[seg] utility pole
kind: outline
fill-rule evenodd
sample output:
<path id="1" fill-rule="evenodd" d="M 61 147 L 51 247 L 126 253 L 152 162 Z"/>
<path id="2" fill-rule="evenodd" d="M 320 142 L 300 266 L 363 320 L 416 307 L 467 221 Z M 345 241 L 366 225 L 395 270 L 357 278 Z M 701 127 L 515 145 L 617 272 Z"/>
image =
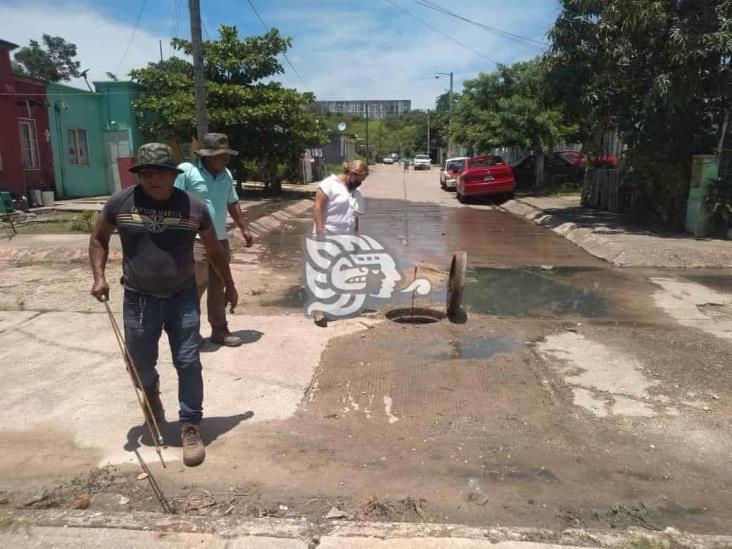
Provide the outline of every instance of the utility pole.
<path id="1" fill-rule="evenodd" d="M 427 109 L 427 151 L 427 155 L 431 157 L 430 154 L 430 111 L 431 110 Z"/>
<path id="2" fill-rule="evenodd" d="M 449 74 L 450 78 L 449 104 L 449 112 L 448 135 L 448 157 L 452 157 L 452 138 L 450 129 L 452 120 L 453 98 L 453 73 L 452 70 Z"/>
<path id="3" fill-rule="evenodd" d="M 159 44 L 160 60 L 161 64 L 163 61 L 163 55 L 162 40 L 159 40 Z"/>
<path id="4" fill-rule="evenodd" d="M 449 112 L 448 131 L 448 158 L 452 157 L 452 140 L 450 132 L 450 128 L 452 119 L 453 101 L 453 80 L 454 72 L 448 73 L 437 73 L 435 77 L 436 79 L 440 79 L 440 75 L 449 76 L 450 80 L 449 97 L 449 103 L 448 108 Z"/>
<path id="5" fill-rule="evenodd" d="M 208 119 L 206 107 L 206 94 L 203 61 L 201 20 L 199 0 L 188 0 L 191 29 L 192 51 L 194 74 L 194 85 L 196 104 L 196 116 L 197 138 L 200 145 L 204 134 L 208 133 Z"/>
<path id="6" fill-rule="evenodd" d="M 369 104 L 367 100 L 365 104 L 366 122 L 365 140 L 366 148 L 366 160 L 367 166 L 370 161 L 369 146 Z"/>
<path id="7" fill-rule="evenodd" d="M 379 120 L 379 137 L 378 154 L 381 156 L 378 158 L 382 158 L 384 156 L 382 148 L 382 132 L 383 118 Z"/>

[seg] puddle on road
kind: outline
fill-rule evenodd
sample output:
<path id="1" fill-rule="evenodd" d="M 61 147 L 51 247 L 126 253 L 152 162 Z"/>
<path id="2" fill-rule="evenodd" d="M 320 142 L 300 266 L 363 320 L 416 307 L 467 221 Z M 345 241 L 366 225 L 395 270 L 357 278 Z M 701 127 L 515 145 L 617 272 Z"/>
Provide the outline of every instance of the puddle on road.
<path id="1" fill-rule="evenodd" d="M 727 293 L 732 293 L 732 276 L 728 275 L 712 274 L 695 274 L 693 275 L 685 275 L 685 278 L 690 281 L 703 285 L 715 291 Z"/>
<path id="2" fill-rule="evenodd" d="M 552 316 L 573 313 L 592 318 L 606 316 L 608 312 L 608 300 L 599 290 L 576 287 L 559 280 L 562 276 L 575 274 L 579 270 L 573 269 L 556 269 L 546 270 L 538 268 L 501 269 L 476 267 L 468 270 L 463 302 L 463 306 L 468 312 L 514 316 Z"/>
<path id="3" fill-rule="evenodd" d="M 497 336 L 495 337 L 490 337 L 460 340 L 449 340 L 449 350 L 431 356 L 436 360 L 482 359 L 488 358 L 501 353 L 509 353 L 514 352 L 523 347 L 523 344 L 513 338 L 505 336 Z"/>

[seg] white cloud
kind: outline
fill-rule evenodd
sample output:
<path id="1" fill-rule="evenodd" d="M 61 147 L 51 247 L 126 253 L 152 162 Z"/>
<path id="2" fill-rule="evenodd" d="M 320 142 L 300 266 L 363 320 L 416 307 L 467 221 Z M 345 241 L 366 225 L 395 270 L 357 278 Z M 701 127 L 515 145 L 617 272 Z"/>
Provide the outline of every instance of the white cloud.
<path id="1" fill-rule="evenodd" d="M 434 80 L 435 72 L 455 72 L 455 91 L 460 91 L 462 81 L 494 68 L 494 63 L 454 43 L 383 0 L 285 0 L 269 4 L 259 1 L 259 9 L 267 25 L 277 27 L 294 41 L 289 57 L 318 99 L 411 99 L 414 108 L 429 108 L 449 84 L 447 80 Z M 115 72 L 132 32 L 132 25 L 111 20 L 89 4 L 72 3 L 68 0 L 53 4 L 46 0 L 28 0 L 2 6 L 0 37 L 23 45 L 44 33 L 59 35 L 76 44 L 83 69 L 90 66 L 90 80 L 104 80 L 106 71 Z M 517 0 L 508 3 L 498 0 L 437 0 L 440 4 L 477 21 L 538 39 L 552 22 L 557 10 L 557 1 Z M 508 64 L 533 57 L 538 51 L 524 44 L 504 38 L 471 25 L 423 8 L 408 0 L 394 0 L 400 5 L 471 48 L 494 60 Z M 164 56 L 169 54 L 168 37 L 172 20 L 160 20 L 160 37 L 140 28 L 117 76 L 123 79 L 130 69 L 144 66 L 159 57 L 158 39 L 163 39 Z M 209 33 L 220 25 L 241 23 L 242 15 L 232 17 L 230 9 L 245 9 L 232 0 L 229 8 L 218 6 L 229 15 L 219 21 L 212 12 L 204 16 Z M 287 64 L 282 63 L 287 73 L 278 77 L 288 86 L 304 90 L 303 85 Z M 262 32 L 258 22 L 247 26 L 249 32 Z M 180 22 L 182 33 L 187 23 Z"/>
<path id="2" fill-rule="evenodd" d="M 89 68 L 89 81 L 100 80 L 108 80 L 105 73 L 110 72 L 114 73 L 121 79 L 125 79 L 130 69 L 144 67 L 148 62 L 159 60 L 159 39 L 163 40 L 164 55 L 167 55 L 167 45 L 169 38 L 164 35 L 156 36 L 140 28 L 136 31 L 134 40 L 120 66 L 124 51 L 132 35 L 133 25 L 112 21 L 93 8 L 80 3 L 62 2 L 53 3 L 37 2 L 26 2 L 22 4 L 3 5 L 0 38 L 24 46 L 33 38 L 40 41 L 42 34 L 58 35 L 77 45 L 77 58 L 81 63 L 82 70 Z M 75 79 L 70 85 L 86 89 L 83 79 Z"/>
<path id="3" fill-rule="evenodd" d="M 269 25 L 279 26 L 282 32 L 295 38 L 290 58 L 319 99 L 411 99 L 414 108 L 434 107 L 434 101 L 449 85 L 448 79 L 434 80 L 435 72 L 455 72 L 455 91 L 460 91 L 463 80 L 473 78 L 480 72 L 493 70 L 496 61 L 506 64 L 530 58 L 540 53 L 537 49 L 430 10 L 426 10 L 407 0 L 395 0 L 399 5 L 470 48 L 463 47 L 431 29 L 408 14 L 384 2 L 360 3 L 358 7 L 346 7 L 342 1 L 332 2 L 318 2 L 322 9 L 283 10 L 262 14 Z M 542 33 L 552 24 L 556 11 L 556 2 L 537 2 L 533 0 L 515 0 L 510 3 L 499 1 L 454 0 L 449 2 L 437 2 L 471 19 L 543 41 Z M 284 78 L 287 85 L 303 88 L 298 80 L 285 65 L 288 74 Z M 484 58 L 470 50 L 482 53 Z"/>

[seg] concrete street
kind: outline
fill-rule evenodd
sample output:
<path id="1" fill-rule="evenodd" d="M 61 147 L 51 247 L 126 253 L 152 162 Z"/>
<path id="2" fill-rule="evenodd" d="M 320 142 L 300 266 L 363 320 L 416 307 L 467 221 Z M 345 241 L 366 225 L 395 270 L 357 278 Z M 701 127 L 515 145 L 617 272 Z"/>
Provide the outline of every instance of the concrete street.
<path id="1" fill-rule="evenodd" d="M 408 302 L 407 296 L 356 319 L 333 322 L 324 330 L 303 316 L 302 238 L 311 228 L 311 213 L 303 208 L 263 233 L 253 249 L 235 246 L 234 269 L 242 300 L 230 327 L 246 341 L 238 350 L 204 346 L 206 463 L 195 469 L 183 467 L 176 423 L 165 424 L 167 469 L 162 468 L 140 426 L 140 414 L 102 307 L 88 296 L 91 275 L 84 263 L 55 260 L 47 245 L 20 263 L 5 242 L 0 248 L 0 359 L 5 373 L 0 384 L 6 424 L 0 434 L 0 488 L 6 509 L 68 508 L 80 493 L 91 494 L 90 512 L 159 511 L 131 450 L 139 448 L 162 488 L 179 512 L 197 516 L 305 518 L 316 524 L 341 520 L 448 523 L 480 527 L 573 528 L 603 530 L 639 527 L 657 532 L 670 528 L 698 534 L 732 534 L 732 375 L 732 278 L 729 270 L 668 270 L 610 266 L 555 233 L 486 203 L 460 205 L 452 193 L 440 190 L 437 170 L 403 173 L 400 166 L 378 166 L 361 189 L 370 202 L 360 230 L 386 243 L 410 281 L 414 270 L 431 281 L 436 292 L 416 305 L 444 309 L 446 271 L 455 250 L 467 251 L 469 267 L 464 303 L 467 323 L 398 324 L 385 319 L 383 311 Z M 168 420 L 177 417 L 175 374 L 168 351 L 162 352 L 159 367 Z M 119 315 L 121 292 L 114 288 L 111 302 Z M 110 282 L 121 267 L 117 259 L 111 263 Z M 89 470 L 113 465 L 96 474 Z"/>

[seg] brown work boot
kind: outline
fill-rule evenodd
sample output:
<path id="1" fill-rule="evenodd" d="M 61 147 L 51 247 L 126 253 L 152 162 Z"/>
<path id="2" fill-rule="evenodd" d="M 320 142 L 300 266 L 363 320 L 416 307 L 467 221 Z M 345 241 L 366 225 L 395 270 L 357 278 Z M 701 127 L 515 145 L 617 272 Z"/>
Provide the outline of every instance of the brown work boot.
<path id="1" fill-rule="evenodd" d="M 153 416 L 158 425 L 165 421 L 165 414 L 162 402 L 161 403 L 159 388 L 159 383 L 155 383 L 157 384 L 151 387 L 144 388 L 144 392 L 152 410 Z M 145 415 L 148 416 L 147 406 L 145 409 Z"/>
<path id="2" fill-rule="evenodd" d="M 200 435 L 200 426 L 192 423 L 184 423 L 181 432 L 181 438 L 183 449 L 183 461 L 186 466 L 192 467 L 200 465 L 205 460 L 205 448 Z"/>
<path id="3" fill-rule="evenodd" d="M 210 340 L 214 343 L 224 346 L 231 347 L 237 347 L 242 345 L 242 340 L 238 337 L 228 332 L 217 334 L 212 334 Z"/>

